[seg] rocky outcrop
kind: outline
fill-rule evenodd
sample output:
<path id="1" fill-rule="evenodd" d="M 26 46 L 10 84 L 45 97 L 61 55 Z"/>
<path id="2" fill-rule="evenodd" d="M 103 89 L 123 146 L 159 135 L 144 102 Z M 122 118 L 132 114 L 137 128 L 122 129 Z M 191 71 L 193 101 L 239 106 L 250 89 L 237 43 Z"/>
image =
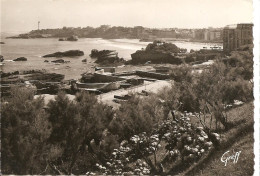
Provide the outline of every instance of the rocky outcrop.
<path id="1" fill-rule="evenodd" d="M 8 73 L 2 72 L 0 73 L 1 77 L 1 84 L 14 84 L 21 83 L 25 81 L 34 80 L 38 80 L 44 82 L 59 82 L 63 80 L 65 75 L 53 73 L 47 73 L 46 71 L 40 70 L 28 70 L 30 71 L 25 71 L 21 72 L 17 71 L 13 72 L 6 72 Z"/>
<path id="2" fill-rule="evenodd" d="M 106 83 L 113 82 L 122 81 L 126 79 L 122 78 L 116 76 L 106 75 L 95 73 L 94 74 L 90 73 L 84 73 L 80 76 L 82 76 L 80 80 L 83 83 Z"/>
<path id="3" fill-rule="evenodd" d="M 0 56 L 0 62 L 3 62 L 4 60 L 3 56 L 1 54 Z"/>
<path id="4" fill-rule="evenodd" d="M 1 86 L 2 90 L 1 91 L 2 96 L 8 96 L 10 93 L 10 87 L 15 86 L 22 86 L 34 88 L 37 94 L 56 94 L 60 90 L 68 90 L 70 86 L 67 84 L 63 84 L 62 80 L 64 79 L 64 75 L 60 74 L 52 73 L 48 73 L 44 70 L 30 70 L 26 71 L 19 71 L 4 73 L 5 72 L 0 72 L 0 78 L 1 76 L 0 84 L 5 86 L 3 87 Z"/>
<path id="5" fill-rule="evenodd" d="M 95 58 L 96 58 L 98 59 L 94 62 L 101 64 L 111 64 L 124 62 L 124 59 L 118 57 L 118 53 L 116 51 L 112 50 L 103 50 L 99 51 L 95 49 L 94 48 L 91 52 L 90 57 Z"/>
<path id="6" fill-rule="evenodd" d="M 51 62 L 56 63 L 67 63 L 71 61 L 66 61 L 62 59 L 58 59 L 58 60 L 51 61 Z"/>
<path id="7" fill-rule="evenodd" d="M 84 59 L 81 61 L 86 63 L 87 61 L 87 59 Z"/>
<path id="8" fill-rule="evenodd" d="M 180 57 L 176 57 L 178 54 L 183 52 L 184 50 L 171 43 L 167 43 L 158 41 L 154 41 L 153 43 L 148 44 L 145 50 L 139 50 L 132 54 L 131 55 L 132 59 L 130 62 L 130 63 L 135 64 L 143 64 L 147 62 L 154 63 L 163 63 L 180 64 L 183 62 L 181 58 Z"/>
<path id="9" fill-rule="evenodd" d="M 164 63 L 177 64 L 181 64 L 183 62 L 181 58 L 178 58 L 173 55 L 175 54 L 165 53 L 151 51 L 147 52 L 148 51 L 138 51 L 135 53 L 131 54 L 132 60 L 129 62 L 132 64 L 143 64 L 148 63 L 157 64 Z"/>
<path id="10" fill-rule="evenodd" d="M 77 41 L 78 39 L 78 37 L 74 35 L 73 35 L 69 37 L 68 36 L 67 41 Z"/>
<path id="11" fill-rule="evenodd" d="M 59 41 L 77 41 L 78 39 L 78 37 L 74 35 L 71 36 L 67 38 L 60 38 Z"/>
<path id="12" fill-rule="evenodd" d="M 103 50 L 99 51 L 96 49 L 92 49 L 91 52 L 90 56 L 91 58 L 95 58 L 107 56 L 113 55 L 117 57 L 117 54 L 115 50 Z"/>
<path id="13" fill-rule="evenodd" d="M 44 58 L 49 57 L 68 57 L 83 56 L 84 54 L 84 52 L 79 50 L 70 50 L 68 51 L 62 52 L 58 52 L 50 54 L 45 55 L 43 56 Z"/>
<path id="14" fill-rule="evenodd" d="M 15 61 L 27 61 L 27 58 L 23 57 L 19 57 L 19 58 L 12 60 Z"/>
<path id="15" fill-rule="evenodd" d="M 4 42 L 0 42 L 0 44 L 6 44 Z"/>

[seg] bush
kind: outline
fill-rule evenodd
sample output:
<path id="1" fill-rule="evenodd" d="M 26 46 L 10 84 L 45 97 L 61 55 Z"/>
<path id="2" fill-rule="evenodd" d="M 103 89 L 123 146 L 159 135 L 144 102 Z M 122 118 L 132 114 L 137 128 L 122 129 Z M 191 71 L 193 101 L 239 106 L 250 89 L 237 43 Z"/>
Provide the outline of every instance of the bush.
<path id="1" fill-rule="evenodd" d="M 34 94 L 31 90 L 24 88 L 15 88 L 11 90 L 11 97 L 9 102 L 2 105 L 2 133 L 1 137 L 2 145 L 2 173 L 7 174 L 38 174 L 45 169 L 46 165 L 46 160 L 49 155 L 47 143 L 47 140 L 50 135 L 51 131 L 51 127 L 48 121 L 47 116 L 43 109 L 44 101 L 42 97 L 36 98 L 38 99 L 33 99 Z"/>
<path id="2" fill-rule="evenodd" d="M 142 99 L 138 97 L 134 96 L 132 96 L 132 98 L 126 102 L 123 102 L 120 107 L 118 111 L 116 111 L 116 117 L 112 122 L 110 125 L 110 131 L 114 134 L 118 134 L 120 138 L 120 140 L 126 139 L 127 140 L 132 136 L 139 133 L 144 132 L 151 133 L 151 132 L 156 125 L 157 125 L 159 121 L 163 119 L 163 109 L 159 106 L 159 102 L 157 98 L 153 96 L 149 97 L 151 98 L 146 98 Z"/>
<path id="3" fill-rule="evenodd" d="M 175 80 L 171 90 L 164 93 L 163 97 L 166 102 L 164 107 L 169 111 L 172 108 L 176 110 L 192 112 L 200 112 L 209 113 L 215 117 L 216 121 L 220 121 L 225 127 L 227 129 L 230 127 L 224 114 L 226 104 L 233 104 L 235 100 L 239 100 L 245 102 L 251 101 L 253 98 L 253 84 L 249 81 L 251 78 L 253 65 L 252 64 L 252 55 L 248 52 L 235 52 L 229 60 L 215 60 L 215 63 L 208 68 L 203 70 L 201 74 L 193 75 L 191 73 L 191 68 L 186 66 L 181 66 L 172 71 L 171 78 Z"/>
<path id="4" fill-rule="evenodd" d="M 222 83 L 221 90 L 219 91 L 223 92 L 222 98 L 222 102 L 225 102 L 225 104 L 233 104 L 234 102 L 234 100 L 239 100 L 245 102 L 247 102 L 253 99 L 253 94 L 251 82 L 250 84 L 249 81 L 241 79 L 237 79 L 239 80 L 226 82 L 223 85 Z"/>
<path id="5" fill-rule="evenodd" d="M 106 129 L 113 117 L 113 112 L 111 108 L 98 102 L 95 96 L 82 92 L 76 95 L 76 97 L 74 101 L 68 99 L 64 92 L 60 92 L 55 99 L 49 102 L 47 111 L 49 116 L 49 119 L 53 127 L 53 131 L 50 137 L 50 142 L 56 146 L 60 146 L 63 152 L 62 156 L 54 161 L 58 165 L 65 171 L 65 174 L 71 174 L 75 166 L 82 165 L 79 160 L 81 156 L 89 152 L 95 155 L 95 151 L 93 148 L 92 140 L 98 146 L 102 138 L 103 131 Z M 82 169 L 80 173 L 82 175 Z M 63 161 L 62 163 L 58 161 Z M 86 152 L 86 148 L 88 149 Z"/>
<path id="6" fill-rule="evenodd" d="M 179 82 L 184 82 L 182 81 L 191 82 L 192 80 L 192 74 L 191 72 L 192 68 L 190 66 L 186 65 L 180 65 L 182 66 L 178 66 L 174 68 L 174 69 L 170 71 L 170 76 L 174 81 Z"/>
<path id="7" fill-rule="evenodd" d="M 114 150 L 108 161 L 104 164 L 97 163 L 96 165 L 98 170 L 96 171 L 98 174 L 119 175 L 147 175 L 149 174 L 154 175 L 165 174 L 166 172 L 162 170 L 162 167 L 166 165 L 177 165 L 177 163 L 181 163 L 184 169 L 191 164 L 199 160 L 207 151 L 213 147 L 210 136 L 209 137 L 202 128 L 195 128 L 190 122 L 190 115 L 180 113 L 180 116 L 177 121 L 170 119 L 161 121 L 157 128 L 150 134 L 143 132 L 132 136 L 129 141 L 124 140 L 120 143 L 120 147 Z M 158 154 L 163 157 L 160 159 L 158 158 Z M 211 134 L 214 135 L 218 136 L 218 134 Z"/>

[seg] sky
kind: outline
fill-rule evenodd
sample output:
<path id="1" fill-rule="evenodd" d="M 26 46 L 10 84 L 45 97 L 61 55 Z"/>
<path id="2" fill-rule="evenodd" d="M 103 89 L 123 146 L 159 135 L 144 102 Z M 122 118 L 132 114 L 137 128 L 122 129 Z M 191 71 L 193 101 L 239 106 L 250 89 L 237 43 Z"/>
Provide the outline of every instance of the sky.
<path id="1" fill-rule="evenodd" d="M 40 29 L 53 28 L 60 28 L 64 26 L 71 27 L 83 27 L 90 26 L 97 27 L 103 24 L 114 26 L 126 26 L 130 27 L 137 26 L 141 26 L 155 28 L 196 28 L 219 27 L 223 27 L 228 24 L 245 23 L 253 23 L 253 5 L 252 0 L 0 0 L 1 4 L 1 27 L 1 32 L 16 31 L 28 31 L 37 29 L 37 22 L 40 21 Z"/>

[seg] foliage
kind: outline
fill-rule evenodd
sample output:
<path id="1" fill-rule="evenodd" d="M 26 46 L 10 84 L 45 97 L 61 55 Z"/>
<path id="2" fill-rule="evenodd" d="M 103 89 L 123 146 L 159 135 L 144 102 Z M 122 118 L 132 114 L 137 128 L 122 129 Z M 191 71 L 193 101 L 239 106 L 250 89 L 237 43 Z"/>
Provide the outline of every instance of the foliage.
<path id="1" fill-rule="evenodd" d="M 53 132 L 50 137 L 50 142 L 55 145 L 60 147 L 63 152 L 62 156 L 56 159 L 55 163 L 61 166 L 66 173 L 72 173 L 73 167 L 77 165 L 77 161 L 80 155 L 86 152 L 86 147 L 88 148 L 88 152 L 95 153 L 92 147 L 93 146 L 92 141 L 98 146 L 101 140 L 103 132 L 112 119 L 113 115 L 111 108 L 99 103 L 94 95 L 91 95 L 83 92 L 77 95 L 76 96 L 75 101 L 69 100 L 65 94 L 61 92 L 57 96 L 53 102 L 53 100 L 49 102 L 47 111 L 49 115 L 49 119 L 53 127 Z M 66 164 L 59 164 L 61 160 Z"/>
<path id="2" fill-rule="evenodd" d="M 228 104 L 232 104 L 236 101 L 240 101 L 247 102 L 253 100 L 253 86 L 251 82 L 253 72 L 252 53 L 249 51 L 236 51 L 232 53 L 231 58 L 215 60 L 214 64 L 208 68 L 203 70 L 200 74 L 191 73 L 191 67 L 184 66 L 180 66 L 171 72 L 171 77 L 176 82 L 172 85 L 172 89 L 158 95 L 166 102 L 164 107 L 169 111 L 171 108 L 176 110 L 192 112 L 202 112 L 205 114 L 210 114 L 211 118 L 215 118 L 217 122 L 220 122 L 227 129 L 232 126 L 225 115 L 226 107 Z"/>
<path id="3" fill-rule="evenodd" d="M 114 150 L 111 157 L 108 162 L 103 165 L 97 162 L 98 174 L 103 173 L 111 175 L 116 174 L 116 175 L 133 174 L 162 174 L 163 172 L 161 169 L 166 162 L 171 163 L 183 162 L 188 163 L 192 163 L 196 161 L 211 148 L 213 147 L 213 144 L 208 136 L 204 131 L 203 128 L 196 128 L 191 125 L 189 116 L 192 114 L 181 114 L 176 120 L 171 119 L 165 120 L 160 123 L 157 129 L 154 130 L 152 134 L 150 134 L 143 132 L 137 135 L 132 136 L 129 141 L 122 141 L 119 148 Z M 161 160 L 157 160 L 157 152 L 161 147 L 164 142 L 164 155 L 165 157 Z M 218 137 L 220 137 L 216 134 L 212 134 Z"/>
<path id="4" fill-rule="evenodd" d="M 251 47 L 244 47 L 246 48 L 242 50 L 244 51 L 233 51 L 228 59 L 224 59 L 223 61 L 226 65 L 231 67 L 231 69 L 230 71 L 233 75 L 242 77 L 243 79 L 248 80 L 252 79 L 253 77 L 253 52 Z"/>
<path id="5" fill-rule="evenodd" d="M 164 52 L 174 53 L 178 53 L 180 52 L 180 48 L 178 48 L 175 44 L 162 42 L 160 41 L 155 40 L 153 43 L 148 44 L 145 50 L 148 51 L 152 51 L 150 50 Z"/>
<path id="6" fill-rule="evenodd" d="M 51 131 L 51 127 L 49 122 L 48 122 L 46 114 L 43 109 L 44 103 L 42 96 L 36 99 L 33 99 L 33 93 L 30 89 L 22 88 L 13 88 L 11 91 L 11 97 L 9 102 L 2 105 L 2 133 L 1 137 L 2 141 L 2 172 L 6 174 L 38 174 L 43 171 L 46 165 L 46 159 L 49 155 L 47 143 L 47 140 L 50 135 Z"/>
<path id="7" fill-rule="evenodd" d="M 170 76 L 173 80 L 177 82 L 181 82 L 185 81 L 190 82 L 192 81 L 192 75 L 191 70 L 193 69 L 189 66 L 185 64 L 186 65 L 176 66 L 172 71 L 171 69 Z"/>
<path id="8" fill-rule="evenodd" d="M 132 98 L 126 102 L 123 102 L 120 107 L 118 111 L 116 111 L 116 116 L 113 120 L 110 125 L 110 129 L 113 134 L 118 134 L 121 140 L 126 139 L 126 140 L 130 139 L 130 137 L 136 134 L 143 132 L 151 133 L 152 129 L 158 124 L 158 122 L 164 118 L 162 113 L 163 109 L 158 105 L 159 101 L 155 96 L 152 96 L 148 98 L 141 99 L 141 98 L 136 96 L 132 96 Z"/>

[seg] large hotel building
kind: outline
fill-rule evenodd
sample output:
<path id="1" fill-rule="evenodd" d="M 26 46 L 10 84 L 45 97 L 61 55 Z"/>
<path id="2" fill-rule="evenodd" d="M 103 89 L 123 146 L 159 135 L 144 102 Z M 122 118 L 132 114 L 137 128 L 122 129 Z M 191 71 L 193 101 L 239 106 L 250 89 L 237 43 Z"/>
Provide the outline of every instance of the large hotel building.
<path id="1" fill-rule="evenodd" d="M 253 24 L 238 24 L 234 25 L 229 25 L 224 28 L 223 33 L 223 48 L 224 52 L 228 53 L 235 50 L 241 46 L 244 45 L 249 44 L 253 44 L 253 34 L 252 27 L 253 29 Z"/>

